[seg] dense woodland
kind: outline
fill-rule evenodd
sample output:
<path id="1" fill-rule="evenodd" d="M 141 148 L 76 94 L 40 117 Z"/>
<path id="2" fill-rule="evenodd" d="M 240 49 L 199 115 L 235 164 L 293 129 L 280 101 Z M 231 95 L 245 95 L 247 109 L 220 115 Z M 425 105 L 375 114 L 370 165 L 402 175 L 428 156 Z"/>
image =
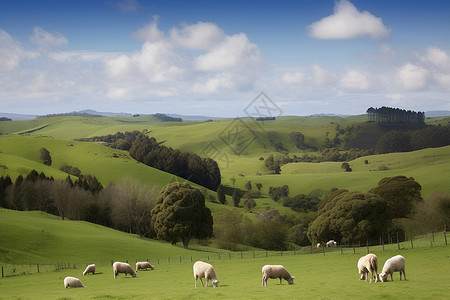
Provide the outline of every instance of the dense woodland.
<path id="1" fill-rule="evenodd" d="M 194 153 L 184 152 L 159 144 L 154 137 L 149 137 L 144 132 L 134 131 L 132 132 L 118 133 L 111 135 L 81 139 L 81 141 L 105 142 L 110 147 L 128 151 L 133 158 L 145 164 L 158 169 L 175 175 L 201 185 L 212 190 L 217 190 L 220 184 L 221 180 L 220 170 L 216 161 L 210 158 L 203 158 Z"/>
<path id="2" fill-rule="evenodd" d="M 416 112 L 397 108 L 385 107 L 384 106 L 380 108 L 376 108 L 370 107 L 366 112 L 368 116 L 370 122 L 375 122 L 383 124 L 402 124 L 425 125 L 425 112 Z"/>

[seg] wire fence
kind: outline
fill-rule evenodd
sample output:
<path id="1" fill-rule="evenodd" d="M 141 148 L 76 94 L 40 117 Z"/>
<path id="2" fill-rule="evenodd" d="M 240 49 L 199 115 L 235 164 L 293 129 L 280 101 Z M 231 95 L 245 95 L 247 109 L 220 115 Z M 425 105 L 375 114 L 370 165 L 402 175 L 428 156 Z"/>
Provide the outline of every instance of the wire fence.
<path id="1" fill-rule="evenodd" d="M 286 251 L 266 251 L 262 250 L 254 251 L 228 252 L 201 254 L 193 256 L 161 257 L 145 258 L 138 258 L 124 261 L 133 266 L 137 262 L 145 261 L 149 262 L 155 266 L 165 264 L 169 264 L 192 263 L 198 260 L 208 261 L 213 260 L 237 260 L 287 256 L 313 254 L 333 255 L 346 254 L 366 254 L 370 252 L 374 252 L 389 251 L 447 246 L 447 231 L 436 233 L 432 233 L 420 236 L 410 237 L 403 236 L 401 240 L 398 235 L 384 239 L 381 237 L 376 241 L 372 240 L 365 243 L 361 243 L 349 245 L 338 245 L 335 247 L 318 247 L 313 245 L 299 249 Z M 54 264 L 18 264 L 0 263 L 1 269 L 1 277 L 7 277 L 36 274 L 46 272 L 53 272 L 68 269 L 83 271 L 92 262 L 82 263 L 61 262 Z M 99 267 L 111 266 L 115 260 L 93 262 Z"/>

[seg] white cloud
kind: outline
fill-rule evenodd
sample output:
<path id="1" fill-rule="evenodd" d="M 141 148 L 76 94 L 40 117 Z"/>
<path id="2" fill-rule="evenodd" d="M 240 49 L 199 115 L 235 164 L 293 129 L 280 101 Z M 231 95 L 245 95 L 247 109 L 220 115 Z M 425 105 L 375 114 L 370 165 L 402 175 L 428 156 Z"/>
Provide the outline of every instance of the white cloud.
<path id="1" fill-rule="evenodd" d="M 342 0 L 335 3 L 334 14 L 315 22 L 308 26 L 309 34 L 313 37 L 319 39 L 350 39 L 365 36 L 369 36 L 376 39 L 387 37 L 391 31 L 382 22 L 381 18 L 376 17 L 367 11 L 359 12 L 353 4 L 346 0 Z"/>
<path id="2" fill-rule="evenodd" d="M 401 87 L 406 90 L 411 91 L 420 90 L 426 87 L 429 71 L 424 68 L 420 66 L 415 65 L 411 63 L 407 63 L 400 68 L 397 73 L 397 79 Z"/>
<path id="3" fill-rule="evenodd" d="M 285 73 L 282 77 L 282 82 L 289 85 L 294 85 L 301 84 L 304 80 L 304 75 L 300 72 L 295 72 L 291 73 Z"/>
<path id="4" fill-rule="evenodd" d="M 231 91 L 236 89 L 237 85 L 234 81 L 232 74 L 224 73 L 225 74 L 220 74 L 208 79 L 204 81 L 200 81 L 194 84 L 192 90 L 194 93 L 205 94 L 211 94 L 220 92 L 224 92 Z"/>
<path id="5" fill-rule="evenodd" d="M 39 50 L 43 51 L 47 51 L 64 47 L 68 44 L 68 40 L 61 34 L 57 32 L 53 34 L 46 31 L 40 27 L 35 27 L 33 30 L 33 34 L 30 38 L 32 42 L 38 46 Z"/>
<path id="6" fill-rule="evenodd" d="M 128 12 L 137 12 L 140 5 L 139 5 L 138 1 L 134 0 L 121 0 L 123 1 L 118 1 L 113 4 L 123 12 L 127 13 Z"/>
<path id="7" fill-rule="evenodd" d="M 11 71 L 18 67 L 23 59 L 34 56 L 34 54 L 29 52 L 25 51 L 21 44 L 13 38 L 4 30 L 0 29 L 0 71 Z"/>
<path id="8" fill-rule="evenodd" d="M 224 38 L 225 34 L 216 24 L 206 22 L 199 22 L 192 25 L 188 25 L 184 24 L 181 28 L 173 28 L 170 32 L 170 37 L 173 43 L 178 46 L 184 48 L 189 49 L 206 50 L 210 49 Z"/>
<path id="9" fill-rule="evenodd" d="M 134 37 L 139 39 L 143 41 L 159 41 L 164 38 L 164 34 L 163 32 L 159 30 L 157 25 L 159 17 L 158 16 L 154 16 L 153 21 L 147 24 L 135 32 L 133 34 Z"/>
<path id="10" fill-rule="evenodd" d="M 340 87 L 351 90 L 365 91 L 369 89 L 370 87 L 369 81 L 365 75 L 359 71 L 355 70 L 350 70 L 346 72 L 346 73 L 343 77 L 339 82 Z"/>
<path id="11" fill-rule="evenodd" d="M 195 59 L 195 69 L 202 71 L 212 71 L 241 70 L 253 65 L 259 64 L 261 61 L 260 53 L 257 45 L 250 42 L 245 34 L 241 33 L 230 36 L 226 36 L 221 43 L 218 44 L 206 53 L 199 56 Z"/>
<path id="12" fill-rule="evenodd" d="M 320 86 L 328 84 L 334 81 L 336 76 L 332 73 L 329 71 L 324 69 L 317 64 L 313 64 L 311 67 L 312 71 L 312 75 L 314 84 Z"/>

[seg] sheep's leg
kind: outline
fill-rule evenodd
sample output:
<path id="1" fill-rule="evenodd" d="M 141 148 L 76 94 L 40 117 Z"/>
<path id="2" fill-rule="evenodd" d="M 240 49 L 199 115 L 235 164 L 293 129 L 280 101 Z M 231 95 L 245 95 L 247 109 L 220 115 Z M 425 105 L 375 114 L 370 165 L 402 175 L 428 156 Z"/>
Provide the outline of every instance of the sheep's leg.
<path id="1" fill-rule="evenodd" d="M 403 270 L 403 276 L 405 281 L 406 281 L 406 277 L 405 270 Z"/>
<path id="2" fill-rule="evenodd" d="M 205 277 L 206 283 L 205 287 L 209 286 L 208 285 L 208 282 L 209 280 L 210 279 L 206 278 Z"/>
<path id="3" fill-rule="evenodd" d="M 195 288 L 197 288 L 197 278 L 199 277 L 195 276 L 194 275 L 195 281 Z"/>
<path id="4" fill-rule="evenodd" d="M 282 283 L 282 278 L 280 276 L 279 280 L 280 278 L 280 286 Z"/>
<path id="5" fill-rule="evenodd" d="M 391 277 L 391 281 L 393 281 L 393 271 L 390 275 Z"/>
<path id="6" fill-rule="evenodd" d="M 204 285 L 202 281 L 202 279 L 203 278 L 199 277 L 200 281 L 201 279 L 202 287 L 204 287 Z"/>

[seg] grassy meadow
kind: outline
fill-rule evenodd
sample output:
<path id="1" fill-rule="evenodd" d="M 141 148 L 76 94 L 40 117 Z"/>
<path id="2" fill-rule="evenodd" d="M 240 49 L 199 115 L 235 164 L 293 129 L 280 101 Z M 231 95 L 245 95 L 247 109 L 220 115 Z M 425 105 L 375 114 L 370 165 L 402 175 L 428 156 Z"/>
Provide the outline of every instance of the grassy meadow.
<path id="1" fill-rule="evenodd" d="M 266 258 L 261 250 L 254 259 L 250 252 L 244 254 L 243 259 L 235 255 L 230 260 L 224 251 L 220 260 L 214 248 L 207 251 L 188 250 L 162 242 L 149 240 L 84 222 L 61 220 L 53 216 L 39 212 L 19 212 L 2 209 L 0 213 L 1 239 L 1 252 L 3 257 L 34 268 L 34 264 L 54 264 L 64 261 L 84 264 L 76 269 L 51 270 L 33 274 L 0 278 L 0 299 L 150 299 L 271 299 L 278 297 L 286 299 L 304 298 L 309 299 L 355 299 L 359 298 L 380 299 L 447 299 L 449 291 L 450 273 L 445 271 L 450 267 L 449 249 L 443 242 L 443 235 L 436 235 L 436 243 L 431 246 L 429 237 L 417 239 L 413 250 L 407 242 L 402 243 L 399 251 L 396 244 L 385 245 L 385 251 L 379 246 L 370 247 L 370 251 L 379 257 L 379 270 L 389 257 L 400 254 L 406 258 L 406 281 L 399 281 L 398 273 L 394 273 L 394 281 L 372 284 L 360 281 L 356 265 L 359 258 L 367 253 L 366 248 L 342 249 L 327 250 L 325 255 L 315 249 L 313 254 L 270 255 Z M 190 257 L 194 260 L 207 260 L 214 265 L 220 283 L 218 288 L 195 288 Z M 136 278 L 120 276 L 117 280 L 113 278 L 111 260 L 129 261 L 132 266 L 136 260 L 147 259 L 156 267 L 153 271 L 139 271 Z M 282 264 L 295 276 L 294 285 L 288 285 L 284 280 L 281 286 L 278 279 L 269 279 L 267 288 L 261 286 L 261 267 L 266 264 Z M 67 276 L 73 276 L 81 279 L 86 288 L 74 288 L 64 289 L 63 280 Z M 83 268 L 90 263 L 97 263 L 97 274 L 82 276 Z M 172 257 L 171 262 L 165 261 L 158 264 L 156 257 Z M 183 257 L 181 262 L 174 258 Z"/>
<path id="2" fill-rule="evenodd" d="M 369 249 L 379 257 L 380 271 L 386 259 L 397 254 L 403 255 L 406 259 L 407 282 L 399 281 L 397 272 L 393 282 L 372 284 L 359 281 L 356 265 L 358 258 L 368 252 L 365 247 L 332 251 L 324 255 L 316 249 L 295 255 L 265 255 L 265 251 L 256 248 L 241 254 L 214 248 L 214 239 L 210 245 L 193 242 L 190 249 L 144 238 L 85 222 L 65 220 L 40 212 L 19 212 L 0 208 L 0 264 L 6 268 L 20 266 L 52 265 L 66 262 L 80 265 L 75 269 L 49 270 L 35 274 L 0 278 L 0 299 L 146 299 L 150 298 L 171 299 L 298 299 L 361 299 L 448 299 L 450 275 L 450 249 L 442 243 L 431 244 L 430 237 L 416 239 L 414 249 L 405 241 L 399 251 L 396 245 L 387 246 L 384 252 L 380 245 Z M 111 134 L 121 131 L 145 130 L 166 146 L 207 156 L 206 146 L 213 144 L 219 153 L 209 155 L 218 162 L 222 176 L 222 184 L 228 188 L 237 187 L 243 190 L 246 181 L 263 184 L 261 199 L 256 199 L 257 205 L 251 213 L 234 207 L 229 196 L 227 206 L 206 201 L 214 217 L 228 210 L 235 210 L 254 218 L 256 213 L 269 207 L 278 209 L 283 215 L 294 212 L 269 198 L 268 187 L 289 185 L 291 196 L 302 193 L 306 194 L 316 189 L 328 190 L 334 187 L 367 192 L 383 178 L 399 175 L 411 176 L 422 185 L 422 195 L 425 199 L 434 191 L 450 192 L 450 146 L 403 153 L 395 153 L 362 157 L 349 162 L 353 172 L 344 172 L 340 162 L 306 163 L 284 164 L 280 175 L 263 175 L 268 171 L 260 157 L 267 158 L 270 154 L 279 155 L 270 144 L 271 140 L 280 141 L 291 155 L 303 155 L 289 140 L 288 135 L 292 130 L 305 134 L 305 143 L 314 146 L 322 144 L 327 133 L 333 138 L 338 123 L 342 127 L 355 125 L 366 120 L 364 116 L 338 117 L 301 117 L 287 116 L 262 124 L 256 124 L 247 119 L 243 138 L 253 140 L 238 154 L 222 140 L 235 120 L 221 120 L 210 122 L 161 122 L 152 116 L 94 117 L 56 117 L 22 121 L 0 122 L 0 175 L 10 175 L 14 180 L 19 174 L 26 175 L 33 169 L 58 179 L 65 179 L 68 174 L 58 170 L 62 164 L 78 167 L 82 173 L 95 175 L 103 185 L 120 182 L 126 176 L 136 178 L 150 187 L 154 185 L 161 187 L 170 182 L 184 180 L 137 162 L 129 156 L 128 152 L 109 148 L 96 143 L 74 141 L 73 139 Z M 217 289 L 194 288 L 191 259 L 209 260 L 214 265 L 221 284 Z M 135 260 L 148 260 L 155 265 L 155 271 L 140 271 L 137 278 L 113 278 L 111 261 L 128 261 L 133 265 Z M 269 280 L 267 288 L 261 287 L 261 267 L 266 264 L 283 264 L 295 277 L 295 285 L 279 284 L 279 280 Z M 83 289 L 63 289 L 63 279 L 67 276 L 79 277 L 87 287 Z M 49 149 L 53 164 L 46 167 L 39 158 L 40 147 Z M 82 266 L 95 262 L 98 266 L 97 275 L 82 276 Z M 449 118 L 426 119 L 429 124 L 447 124 Z"/>

